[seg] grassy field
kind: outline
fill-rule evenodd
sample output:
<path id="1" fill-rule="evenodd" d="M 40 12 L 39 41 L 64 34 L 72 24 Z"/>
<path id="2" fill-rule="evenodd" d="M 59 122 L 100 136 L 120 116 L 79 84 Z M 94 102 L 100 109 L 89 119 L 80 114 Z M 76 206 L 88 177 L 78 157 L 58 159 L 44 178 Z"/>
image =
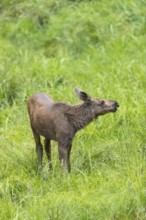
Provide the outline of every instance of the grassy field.
<path id="1" fill-rule="evenodd" d="M 95 0 L 75 0 L 31 0 L 0 0 L 0 7 L 0 131 L 0 219 L 5 220 L 92 220 L 146 220 L 146 22 L 145 18 L 146 12 L 146 4 L 144 0 Z M 43 175 L 39 176 L 37 168 L 37 161 L 34 142 L 29 124 L 26 101 L 31 94 L 42 91 L 48 93 L 56 100 L 62 100 L 71 104 L 80 103 L 73 91 L 75 87 L 81 88 L 93 96 L 117 100 L 121 106 L 118 111 L 99 118 L 77 134 L 74 140 L 71 156 L 72 173 L 68 175 L 61 171 L 58 159 L 56 143 L 53 143 L 53 162 L 54 168 L 51 174 L 48 168 L 47 159 L 44 155 L 43 168 Z"/>

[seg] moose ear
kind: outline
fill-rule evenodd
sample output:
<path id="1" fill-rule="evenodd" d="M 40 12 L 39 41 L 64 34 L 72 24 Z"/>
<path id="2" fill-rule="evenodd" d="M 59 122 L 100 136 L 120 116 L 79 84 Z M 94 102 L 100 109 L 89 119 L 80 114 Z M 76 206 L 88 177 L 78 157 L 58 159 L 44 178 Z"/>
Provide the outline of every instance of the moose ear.
<path id="1" fill-rule="evenodd" d="M 83 91 L 79 89 L 75 88 L 75 92 L 78 98 L 84 101 L 89 101 L 91 98 L 88 94 Z"/>

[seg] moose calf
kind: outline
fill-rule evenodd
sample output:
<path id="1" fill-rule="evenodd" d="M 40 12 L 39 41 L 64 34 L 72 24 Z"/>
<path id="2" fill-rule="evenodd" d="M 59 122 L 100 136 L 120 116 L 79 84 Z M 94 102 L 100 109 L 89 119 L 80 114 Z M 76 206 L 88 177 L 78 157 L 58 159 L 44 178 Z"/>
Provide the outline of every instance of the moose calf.
<path id="1" fill-rule="evenodd" d="M 40 168 L 42 168 L 43 147 L 40 140 L 40 136 L 45 137 L 44 146 L 48 159 L 49 163 L 49 167 L 52 168 L 51 157 L 51 146 L 50 141 L 54 140 L 58 142 L 58 146 L 59 158 L 62 163 L 64 168 L 69 172 L 71 168 L 70 165 L 70 153 L 72 145 L 73 138 L 77 131 L 83 128 L 99 116 L 106 114 L 110 112 L 116 112 L 119 106 L 119 104 L 115 101 L 109 100 L 105 100 L 98 98 L 92 98 L 85 92 L 75 88 L 75 92 L 79 99 L 83 101 L 83 102 L 77 105 L 72 106 L 68 104 L 61 102 L 54 102 L 51 97 L 46 94 L 41 93 L 32 95 L 28 101 L 28 111 L 30 119 L 30 123 L 35 141 L 36 145 L 36 151 Z"/>

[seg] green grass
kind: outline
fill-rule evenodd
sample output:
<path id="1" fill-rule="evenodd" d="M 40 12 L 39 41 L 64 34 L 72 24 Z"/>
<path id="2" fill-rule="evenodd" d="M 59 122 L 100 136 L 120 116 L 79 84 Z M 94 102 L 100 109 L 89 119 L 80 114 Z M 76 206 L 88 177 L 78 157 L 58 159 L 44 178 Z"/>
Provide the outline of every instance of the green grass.
<path id="1" fill-rule="evenodd" d="M 31 1 L 25 0 L 13 1 L 1 0 L 0 7 L 0 88 L 0 219 L 7 220 L 11 219 L 44 220 L 83 220 L 146 220 L 146 214 L 146 98 L 145 94 L 146 82 L 146 24 L 145 20 L 146 10 L 146 3 L 142 0 L 107 1 L 55 0 Z M 26 100 L 31 94 L 41 91 L 49 93 L 56 100 L 62 100 L 72 104 L 79 103 L 73 91 L 75 87 L 82 88 L 92 96 L 116 100 L 120 103 L 120 107 L 116 114 L 111 114 L 101 117 L 81 131 L 75 137 L 71 154 L 72 171 L 70 175 L 63 173 L 59 165 L 56 142 L 52 145 L 54 170 L 49 172 L 46 156 L 44 154 L 43 173 L 40 177 L 37 168 L 37 161 L 34 142 L 30 128 L 26 105 Z"/>

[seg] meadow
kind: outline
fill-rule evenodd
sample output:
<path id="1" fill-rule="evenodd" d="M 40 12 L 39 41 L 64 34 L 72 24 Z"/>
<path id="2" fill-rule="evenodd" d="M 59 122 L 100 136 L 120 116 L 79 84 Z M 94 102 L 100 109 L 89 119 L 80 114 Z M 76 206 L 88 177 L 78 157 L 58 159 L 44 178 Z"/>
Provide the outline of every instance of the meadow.
<path id="1" fill-rule="evenodd" d="M 31 0 L 0 0 L 0 7 L 0 219 L 5 220 L 138 220 L 146 220 L 146 19 L 146 2 L 137 0 L 74 0 Z M 113 99 L 119 101 L 120 107 L 116 113 L 111 113 L 101 117 L 76 134 L 71 154 L 72 173 L 68 174 L 62 171 L 58 159 L 57 144 L 53 142 L 52 152 L 53 172 L 49 171 L 46 155 L 44 155 L 43 166 L 43 175 L 39 175 L 37 167 L 37 160 L 34 142 L 29 123 L 26 104 L 29 96 L 37 92 L 45 92 L 51 95 L 54 100 L 63 101 L 72 105 L 80 102 L 73 91 L 75 87 L 83 89 L 92 96 L 108 99 Z"/>

